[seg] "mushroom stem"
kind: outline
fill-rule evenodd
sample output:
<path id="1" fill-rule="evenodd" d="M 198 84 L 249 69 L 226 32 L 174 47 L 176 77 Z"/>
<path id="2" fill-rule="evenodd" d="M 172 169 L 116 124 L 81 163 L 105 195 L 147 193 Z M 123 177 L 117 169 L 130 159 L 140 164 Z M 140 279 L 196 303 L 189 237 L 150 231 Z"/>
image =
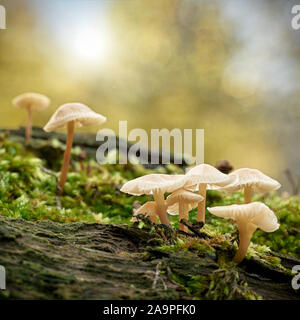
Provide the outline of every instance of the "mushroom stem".
<path id="1" fill-rule="evenodd" d="M 151 222 L 155 223 L 156 225 L 158 222 L 157 216 L 155 216 L 151 215 L 150 218 Z"/>
<path id="2" fill-rule="evenodd" d="M 60 178 L 59 187 L 59 194 L 62 194 L 64 189 L 64 187 L 66 180 L 69 166 L 73 141 L 74 129 L 75 123 L 74 121 L 70 121 L 69 123 L 68 121 L 68 129 L 66 145 L 66 149 L 64 155 L 63 163 L 62 165 Z"/>
<path id="3" fill-rule="evenodd" d="M 252 188 L 251 186 L 247 186 L 247 184 L 244 188 L 244 200 L 245 204 L 249 203 L 251 202 Z"/>
<path id="4" fill-rule="evenodd" d="M 154 201 L 156 202 L 157 208 L 157 213 L 160 219 L 160 222 L 163 224 L 169 224 L 169 220 L 166 211 L 166 206 L 164 196 L 165 195 L 161 192 L 153 192 Z"/>
<path id="5" fill-rule="evenodd" d="M 28 107 L 27 110 L 27 118 L 26 133 L 25 132 L 26 136 L 26 143 L 29 143 L 31 139 L 32 131 L 32 112 L 31 107 Z"/>
<path id="6" fill-rule="evenodd" d="M 238 223 L 239 237 L 239 247 L 233 260 L 235 263 L 239 264 L 244 258 L 247 252 L 250 242 L 251 238 L 253 234 L 257 228 L 257 226 L 250 222 L 248 222 L 243 220 L 241 221 L 237 221 Z"/>
<path id="7" fill-rule="evenodd" d="M 201 222 L 205 223 L 205 214 L 206 196 L 206 190 L 207 184 L 199 184 L 199 189 L 198 193 L 204 198 L 203 201 L 202 201 L 198 203 L 197 216 L 198 221 Z"/>
<path id="8" fill-rule="evenodd" d="M 180 223 L 181 219 L 185 219 L 187 218 L 186 215 L 186 206 L 184 201 L 179 201 L 178 206 L 179 204 L 179 230 L 186 231 L 187 231 L 186 225 L 185 227 L 184 225 Z"/>

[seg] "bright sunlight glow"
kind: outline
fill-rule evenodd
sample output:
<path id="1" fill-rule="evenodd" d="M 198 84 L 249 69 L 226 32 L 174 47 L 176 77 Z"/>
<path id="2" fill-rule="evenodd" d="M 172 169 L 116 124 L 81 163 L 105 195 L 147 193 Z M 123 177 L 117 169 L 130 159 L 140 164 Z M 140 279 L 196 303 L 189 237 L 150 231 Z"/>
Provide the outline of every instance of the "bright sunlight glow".
<path id="1" fill-rule="evenodd" d="M 71 39 L 70 44 L 71 45 L 70 49 L 75 57 L 84 62 L 91 63 L 91 64 L 106 61 L 109 57 L 111 52 L 112 46 L 110 35 L 107 29 L 99 27 L 91 26 L 81 28 Z"/>

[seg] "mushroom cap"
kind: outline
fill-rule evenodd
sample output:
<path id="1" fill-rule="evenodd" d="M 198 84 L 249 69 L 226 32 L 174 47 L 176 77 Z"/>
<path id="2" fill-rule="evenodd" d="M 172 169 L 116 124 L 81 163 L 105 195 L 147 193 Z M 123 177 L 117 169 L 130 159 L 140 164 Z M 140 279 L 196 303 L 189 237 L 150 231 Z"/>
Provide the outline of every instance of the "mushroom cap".
<path id="1" fill-rule="evenodd" d="M 279 189 L 282 186 L 279 182 L 267 176 L 257 169 L 242 168 L 236 170 L 228 175 L 231 176 L 235 175 L 238 178 L 234 182 L 226 186 L 217 189 L 217 190 L 230 193 L 241 189 L 247 186 L 253 188 L 254 192 L 259 193 L 264 193 Z"/>
<path id="2" fill-rule="evenodd" d="M 204 200 L 204 198 L 200 195 L 190 191 L 183 189 L 179 189 L 175 191 L 167 197 L 166 201 L 168 205 L 172 205 L 174 203 L 181 201 L 186 201 L 198 203 Z"/>
<path id="3" fill-rule="evenodd" d="M 16 97 L 12 100 L 12 104 L 17 107 L 26 109 L 30 108 L 35 111 L 41 111 L 47 108 L 50 104 L 50 99 L 44 95 L 36 93 L 34 93 L 28 92 L 30 93 L 25 93 L 20 95 Z"/>
<path id="4" fill-rule="evenodd" d="M 198 203 L 204 200 L 204 198 L 200 195 L 190 191 L 184 189 L 175 190 L 172 194 L 167 197 L 166 202 L 168 206 L 167 212 L 172 215 L 176 215 L 179 214 L 179 202 L 183 200 L 187 202 L 188 206 L 188 211 L 189 211 L 197 207 Z"/>
<path id="5" fill-rule="evenodd" d="M 186 173 L 187 181 L 185 187 L 198 186 L 196 185 L 203 184 L 208 184 L 207 188 L 209 189 L 216 185 L 219 186 L 225 186 L 231 183 L 236 179 L 234 175 L 230 176 L 223 173 L 219 171 L 219 170 L 212 166 L 207 164 L 201 164 L 196 166 L 190 170 Z"/>
<path id="6" fill-rule="evenodd" d="M 185 179 L 185 175 L 179 175 L 157 174 L 149 174 L 129 181 L 123 185 L 120 191 L 133 195 L 152 194 L 156 191 L 160 191 L 164 193 L 167 192 L 172 192 L 177 189 L 182 188 L 186 181 Z"/>
<path id="7" fill-rule="evenodd" d="M 137 221 L 137 220 L 136 216 L 140 214 L 145 214 L 146 216 L 153 217 L 157 216 L 156 209 L 157 207 L 155 201 L 149 201 L 147 202 L 135 211 L 131 220 L 131 222 L 133 222 Z"/>
<path id="8" fill-rule="evenodd" d="M 278 221 L 276 216 L 270 208 L 264 204 L 260 202 L 251 202 L 253 203 L 245 204 L 237 205 L 237 204 L 226 206 L 220 206 L 209 208 L 207 208 L 210 213 L 219 217 L 236 220 L 244 220 L 255 225 L 262 230 L 266 232 L 271 232 L 276 231 L 279 227 Z"/>
<path id="9" fill-rule="evenodd" d="M 47 132 L 53 131 L 58 128 L 65 126 L 69 121 L 74 121 L 78 127 L 84 126 L 88 126 L 99 125 L 106 121 L 106 117 L 102 116 L 102 115 L 95 112 L 85 105 L 81 103 L 66 103 L 59 107 L 53 115 L 43 129 Z"/>

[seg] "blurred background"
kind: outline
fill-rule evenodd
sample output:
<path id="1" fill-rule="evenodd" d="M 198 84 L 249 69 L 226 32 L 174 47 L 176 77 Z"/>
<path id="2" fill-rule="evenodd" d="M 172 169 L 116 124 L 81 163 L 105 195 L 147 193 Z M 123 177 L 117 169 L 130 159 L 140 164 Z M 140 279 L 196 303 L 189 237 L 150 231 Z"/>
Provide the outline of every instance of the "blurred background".
<path id="1" fill-rule="evenodd" d="M 109 119 L 105 126 L 118 132 L 118 120 L 128 120 L 128 130 L 140 127 L 149 131 L 153 128 L 205 129 L 205 162 L 215 164 L 217 160 L 227 159 L 236 167 L 255 167 L 280 180 L 286 189 L 292 192 L 292 186 L 286 177 L 285 170 L 289 169 L 297 184 L 300 173 L 300 109 L 299 105 L 300 83 L 300 32 L 291 28 L 291 8 L 297 1 L 267 0 L 152 0 L 99 0 L 95 1 L 59 0 L 1 0 L 0 4 L 5 6 L 7 13 L 7 29 L 0 32 L 0 128 L 14 128 L 25 124 L 26 114 L 12 107 L 11 101 L 14 96 L 27 91 L 41 92 L 52 99 L 51 107 L 44 112 L 34 115 L 34 125 L 43 126 L 59 105 L 66 102 L 76 101 L 83 102 Z"/>

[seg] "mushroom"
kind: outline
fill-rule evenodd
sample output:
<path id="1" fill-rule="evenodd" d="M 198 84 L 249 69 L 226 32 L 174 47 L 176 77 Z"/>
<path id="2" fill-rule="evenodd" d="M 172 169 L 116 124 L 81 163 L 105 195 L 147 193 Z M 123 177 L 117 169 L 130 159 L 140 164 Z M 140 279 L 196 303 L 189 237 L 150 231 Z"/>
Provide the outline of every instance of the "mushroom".
<path id="1" fill-rule="evenodd" d="M 81 103 L 67 103 L 60 106 L 52 116 L 49 121 L 43 129 L 47 132 L 51 132 L 58 128 L 66 126 L 68 131 L 67 134 L 66 149 L 64 154 L 64 158 L 61 171 L 59 186 L 59 193 L 62 194 L 66 180 L 70 159 L 72 146 L 73 142 L 74 128 L 76 124 L 78 127 L 85 126 L 100 125 L 106 121 L 106 117 L 94 112 L 90 108 L 85 105 Z"/>
<path id="2" fill-rule="evenodd" d="M 128 194 L 135 195 L 152 194 L 157 207 L 157 213 L 159 217 L 162 224 L 169 224 L 169 220 L 166 212 L 167 206 L 164 197 L 164 193 L 168 192 L 172 192 L 177 189 L 181 188 L 185 183 L 185 175 L 178 175 L 156 174 L 150 174 L 143 176 L 127 182 L 122 186 L 121 191 Z"/>
<path id="3" fill-rule="evenodd" d="M 244 203 L 250 203 L 251 199 L 252 191 L 259 193 L 264 193 L 279 189 L 282 186 L 279 182 L 267 176 L 257 169 L 242 168 L 236 170 L 228 175 L 231 176 L 236 176 L 236 181 L 224 187 L 221 187 L 216 190 L 231 193 L 237 191 L 244 188 Z"/>
<path id="4" fill-rule="evenodd" d="M 207 164 L 201 164 L 189 170 L 186 174 L 187 180 L 185 186 L 188 190 L 192 187 L 198 188 L 198 192 L 205 200 L 198 203 L 197 217 L 198 221 L 205 222 L 205 214 L 206 194 L 206 190 L 210 189 L 214 186 L 224 186 L 230 183 L 235 179 L 234 175 L 229 176 L 220 172 L 219 170 L 212 166 Z"/>
<path id="5" fill-rule="evenodd" d="M 26 137 L 26 143 L 29 143 L 31 139 L 32 129 L 32 111 L 41 111 L 47 108 L 50 104 L 50 99 L 44 95 L 36 93 L 25 93 L 16 97 L 12 100 L 12 104 L 17 107 L 24 109 L 27 111 L 27 122 L 25 135 Z"/>
<path id="6" fill-rule="evenodd" d="M 204 198 L 200 195 L 182 188 L 182 189 L 177 190 L 172 193 L 167 197 L 166 202 L 169 208 L 168 209 L 168 213 L 174 215 L 180 214 L 179 215 L 179 222 L 183 219 L 189 220 L 188 219 L 188 215 L 189 211 L 197 207 L 198 203 L 204 200 Z M 180 223 L 179 229 L 185 231 L 187 231 L 187 229 L 184 225 Z"/>
<path id="7" fill-rule="evenodd" d="M 258 202 L 253 202 L 248 204 L 223 206 L 208 208 L 208 210 L 210 213 L 219 217 L 235 220 L 237 224 L 239 232 L 239 247 L 234 258 L 234 262 L 239 263 L 243 260 L 246 254 L 252 236 L 256 229 L 258 228 L 266 232 L 272 232 L 276 231 L 279 227 L 278 221 L 273 211 L 269 209 L 269 207 L 262 203 Z"/>
<path id="8" fill-rule="evenodd" d="M 148 201 L 134 212 L 134 214 L 131 220 L 131 222 L 136 222 L 137 220 L 137 218 L 136 218 L 139 214 L 143 214 L 146 216 L 148 216 L 153 223 L 157 223 L 157 207 L 155 202 L 153 201 Z"/>

